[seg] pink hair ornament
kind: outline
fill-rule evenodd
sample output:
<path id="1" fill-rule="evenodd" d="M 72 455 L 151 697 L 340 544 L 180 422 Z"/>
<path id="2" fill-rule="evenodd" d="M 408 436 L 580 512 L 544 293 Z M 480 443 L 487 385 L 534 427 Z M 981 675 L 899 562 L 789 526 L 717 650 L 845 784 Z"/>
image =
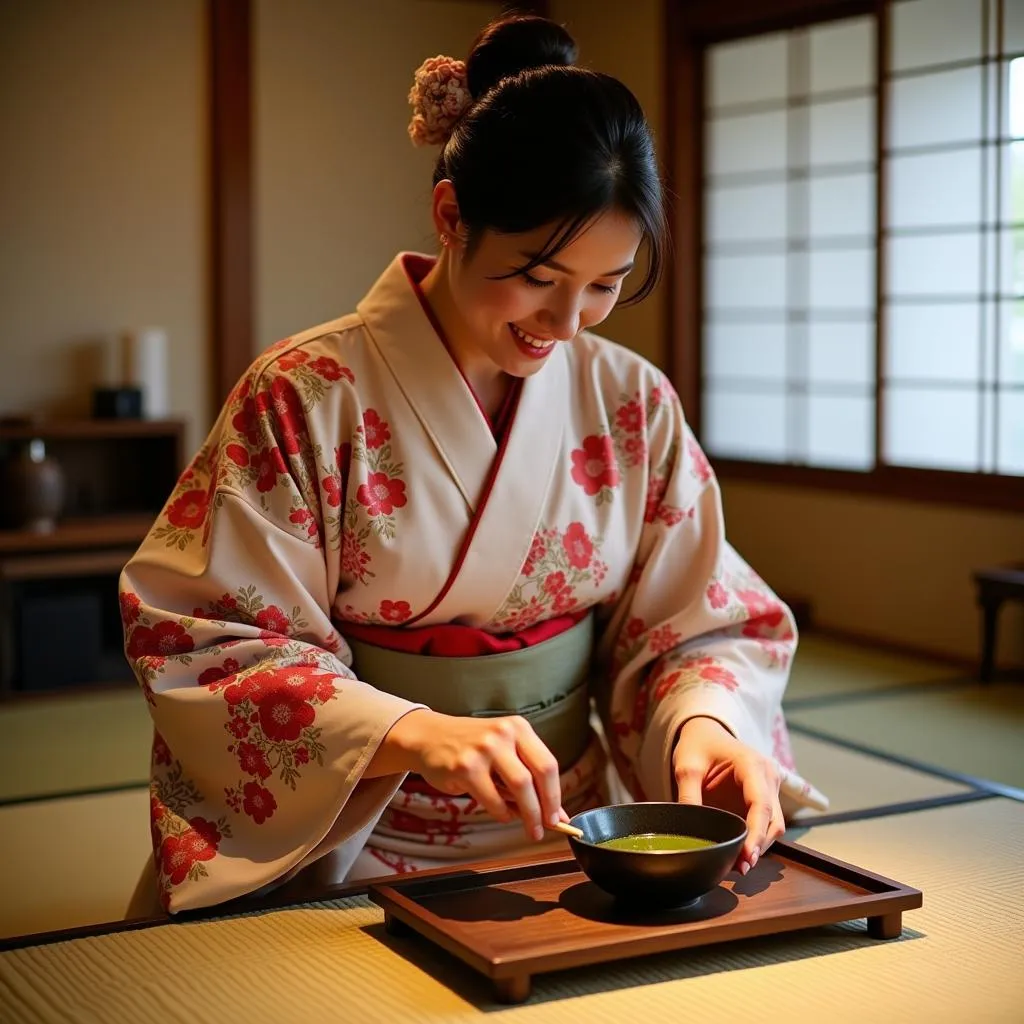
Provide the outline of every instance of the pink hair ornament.
<path id="1" fill-rule="evenodd" d="M 414 145 L 443 145 L 449 137 L 456 123 L 473 101 L 468 89 L 465 62 L 441 55 L 425 60 L 416 72 L 413 85 L 409 94 L 409 102 L 413 108 L 413 117 L 407 129 Z"/>

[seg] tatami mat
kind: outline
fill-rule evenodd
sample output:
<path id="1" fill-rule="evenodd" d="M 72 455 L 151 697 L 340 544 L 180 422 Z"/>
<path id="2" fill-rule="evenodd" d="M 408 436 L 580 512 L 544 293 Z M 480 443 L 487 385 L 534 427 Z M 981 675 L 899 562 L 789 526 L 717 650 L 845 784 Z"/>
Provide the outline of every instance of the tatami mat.
<path id="1" fill-rule="evenodd" d="M 121 920 L 147 857 L 151 855 L 148 788 L 128 792 L 43 801 L 0 807 L 0 938 Z"/>
<path id="2" fill-rule="evenodd" d="M 9 703 L 0 708 L 0 802 L 20 798 L 102 788 L 147 781 L 153 728 L 144 697 L 137 687 L 120 691 L 63 698 L 43 698 Z"/>
<path id="3" fill-rule="evenodd" d="M 970 776 L 979 777 L 1024 789 L 1024 685 L 1008 683 L 986 686 L 976 685 L 956 690 L 894 695 L 811 709 L 794 709 L 789 712 L 789 722 L 894 755 Z"/>
<path id="4" fill-rule="evenodd" d="M 905 685 L 950 679 L 958 673 L 947 663 L 874 650 L 807 632 L 801 636 L 786 694 L 786 703 L 859 693 Z"/>
<path id="5" fill-rule="evenodd" d="M 882 759 L 860 754 L 811 737 L 793 734 L 793 748 L 798 770 L 830 799 L 827 815 L 863 810 L 968 792 L 970 787 L 888 762 Z M 799 816 L 801 821 L 812 821 L 819 813 L 805 810 Z"/>
<path id="6" fill-rule="evenodd" d="M 0 956 L 0 1002 L 11 1021 L 190 1022 L 336 1020 L 413 1024 L 490 1019 L 496 1009 L 504 1022 L 586 1021 L 591 1024 L 660 1020 L 742 1021 L 782 1015 L 788 1021 L 962 1024 L 966 1021 L 1019 1022 L 1022 993 L 1019 954 L 1024 945 L 1024 891 L 1021 886 L 1020 851 L 1024 838 L 1024 805 L 993 798 L 973 804 L 812 830 L 804 844 L 923 890 L 924 908 L 905 913 L 903 938 L 886 942 L 867 938 L 863 922 L 644 958 L 537 977 L 530 1003 L 498 1008 L 488 983 L 420 938 L 390 939 L 383 931 L 381 910 L 361 898 L 223 920 L 171 925 L 13 951 Z"/>

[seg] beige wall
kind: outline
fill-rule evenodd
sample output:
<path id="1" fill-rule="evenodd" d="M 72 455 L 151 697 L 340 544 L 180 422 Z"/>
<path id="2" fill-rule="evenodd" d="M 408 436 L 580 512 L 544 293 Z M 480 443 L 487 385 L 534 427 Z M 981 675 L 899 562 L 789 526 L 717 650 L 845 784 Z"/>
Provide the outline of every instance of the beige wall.
<path id="1" fill-rule="evenodd" d="M 967 659 L 977 657 L 979 624 L 969 572 L 977 566 L 1024 558 L 1024 517 L 955 507 L 950 508 L 728 481 L 723 487 L 729 537 L 751 562 L 779 591 L 811 599 L 816 619 L 825 626 Z M 663 116 L 662 0 L 554 0 L 552 16 L 566 23 L 581 45 L 581 61 L 622 78 L 634 91 L 657 127 Z M 636 309 L 615 314 L 604 332 L 659 362 L 665 350 L 664 301 L 656 295 Z M 1002 619 L 999 652 L 1002 663 L 1024 664 L 1024 608 L 1007 606 Z"/>
<path id="2" fill-rule="evenodd" d="M 970 574 L 974 568 L 1010 560 L 1024 561 L 1024 524 L 1020 515 L 909 503 L 740 482 L 727 483 L 723 487 L 728 529 L 732 541 L 767 579 L 786 594 L 811 598 L 815 618 L 821 626 L 867 635 L 960 658 L 975 659 L 979 651 L 980 621 Z M 1024 608 L 1006 605 L 1000 625 L 999 657 L 1004 664 L 1024 665 Z"/>
<path id="3" fill-rule="evenodd" d="M 432 147 L 414 148 L 406 132 L 411 113 L 407 98 L 415 69 L 427 58 L 442 53 L 464 59 L 476 34 L 500 9 L 500 4 L 454 0 L 377 0 L 373 3 L 329 3 L 322 0 L 257 0 L 255 60 L 257 347 L 353 310 L 356 303 L 401 248 L 432 252 L 436 246 L 430 222 L 431 174 L 439 151 Z"/>
<path id="4" fill-rule="evenodd" d="M 140 3 L 136 0 L 8 0 L 0 6 L 0 276 L 3 298 L 0 304 L 0 414 L 88 414 L 93 384 L 98 382 L 97 342 L 126 328 L 154 325 L 166 327 L 174 354 L 169 377 L 171 412 L 189 419 L 191 442 L 208 421 L 205 206 L 206 152 L 203 0 Z"/>

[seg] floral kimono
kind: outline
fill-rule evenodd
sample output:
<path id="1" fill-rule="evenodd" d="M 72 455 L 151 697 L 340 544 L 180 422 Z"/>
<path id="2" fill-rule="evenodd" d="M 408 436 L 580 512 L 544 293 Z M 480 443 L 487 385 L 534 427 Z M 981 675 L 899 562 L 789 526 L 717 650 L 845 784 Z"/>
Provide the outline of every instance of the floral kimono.
<path id="1" fill-rule="evenodd" d="M 784 809 L 826 805 L 823 797 L 796 774 L 780 705 L 797 639 L 792 614 L 726 542 L 717 483 L 665 376 L 637 354 L 587 332 L 555 348 L 540 371 L 514 387 L 502 428 L 489 421 L 440 336 L 417 287 L 432 261 L 402 253 L 350 315 L 276 344 L 257 359 L 230 396 L 216 424 L 121 578 L 126 649 L 154 718 L 150 817 L 162 902 L 171 912 L 215 904 L 279 881 L 332 851 L 350 878 L 523 849 L 522 826 L 495 822 L 469 797 L 443 797 L 416 776 L 363 777 L 387 731 L 417 704 L 357 678 L 346 633 L 371 630 L 397 639 L 463 629 L 501 651 L 562 620 L 594 615 L 594 742 L 562 776 L 563 805 L 570 813 L 608 800 L 607 777 L 615 774 L 634 799 L 673 800 L 672 748 L 683 721 L 708 715 L 780 766 Z"/>

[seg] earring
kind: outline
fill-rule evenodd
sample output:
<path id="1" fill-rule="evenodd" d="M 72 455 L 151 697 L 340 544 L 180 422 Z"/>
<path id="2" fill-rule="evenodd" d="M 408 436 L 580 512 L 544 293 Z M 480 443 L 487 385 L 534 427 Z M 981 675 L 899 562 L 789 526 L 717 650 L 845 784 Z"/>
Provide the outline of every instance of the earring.
<path id="1" fill-rule="evenodd" d="M 440 242 L 441 246 L 447 248 L 450 242 L 449 237 L 447 233 L 442 233 L 440 236 Z"/>

